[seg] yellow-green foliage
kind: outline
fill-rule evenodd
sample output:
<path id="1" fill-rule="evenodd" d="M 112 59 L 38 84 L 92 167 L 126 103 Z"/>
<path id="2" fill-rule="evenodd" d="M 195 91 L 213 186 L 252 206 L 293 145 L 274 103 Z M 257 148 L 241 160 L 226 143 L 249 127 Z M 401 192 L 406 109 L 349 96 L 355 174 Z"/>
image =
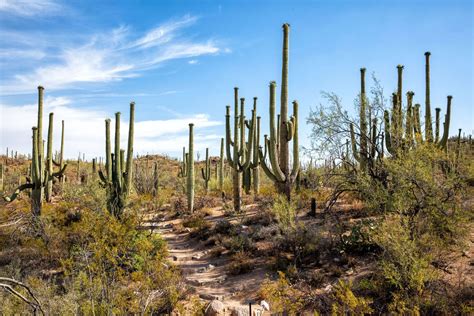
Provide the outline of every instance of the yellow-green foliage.
<path id="1" fill-rule="evenodd" d="M 299 315 L 304 305 L 304 302 L 302 293 L 292 286 L 283 272 L 279 271 L 279 276 L 278 280 L 274 281 L 267 279 L 264 281 L 260 289 L 259 293 L 263 298 L 269 302 L 273 313 L 283 313 L 285 312 L 289 315 Z"/>
<path id="2" fill-rule="evenodd" d="M 352 288 L 352 283 L 339 280 L 338 284 L 334 288 L 332 295 L 333 295 L 334 302 L 332 305 L 332 309 L 331 314 L 335 316 L 340 315 L 367 315 L 371 314 L 374 310 L 369 306 L 372 302 L 371 300 L 362 297 L 358 297 L 353 293 Z"/>
<path id="3" fill-rule="evenodd" d="M 30 231 L 28 222 L 23 222 L 12 228 L 7 237 L 2 235 L 1 246 L 7 251 L 14 249 L 17 254 L 11 264 L 0 267 L 0 274 L 14 277 L 27 283 L 37 295 L 44 308 L 52 314 L 80 314 L 84 315 L 165 313 L 171 310 L 178 300 L 181 292 L 179 272 L 166 260 L 167 254 L 166 244 L 160 235 L 138 230 L 138 218 L 132 210 L 124 214 L 123 220 L 119 221 L 98 205 L 94 205 L 95 197 L 91 188 L 82 188 L 75 192 L 67 193 L 64 201 L 56 205 L 46 204 L 38 226 L 42 230 Z M 2 292 L 0 296 L 0 300 L 5 307 L 2 311 L 6 314 L 31 312 L 28 306 L 12 296 Z M 52 271 L 54 278 L 41 277 L 44 271 Z M 84 200 L 84 206 L 76 203 L 76 199 Z M 15 230 L 23 233 L 16 236 Z M 19 201 L 19 206 L 25 201 Z"/>
<path id="4" fill-rule="evenodd" d="M 296 228 L 296 206 L 292 203 L 288 201 L 286 197 L 282 195 L 278 195 L 273 205 L 272 209 L 276 219 L 280 228 L 283 232 L 287 232 Z"/>

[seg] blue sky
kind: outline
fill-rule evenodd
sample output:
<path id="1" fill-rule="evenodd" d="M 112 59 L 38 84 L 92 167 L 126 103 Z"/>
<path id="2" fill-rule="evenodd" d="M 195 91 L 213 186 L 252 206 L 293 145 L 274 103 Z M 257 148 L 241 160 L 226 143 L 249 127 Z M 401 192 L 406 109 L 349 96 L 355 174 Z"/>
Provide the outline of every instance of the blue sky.
<path id="1" fill-rule="evenodd" d="M 447 94 L 453 95 L 452 136 L 460 128 L 471 134 L 474 126 L 473 99 L 473 9 L 471 1 L 192 1 L 117 1 L 1 0 L 0 5 L 0 100 L 1 126 L 0 148 L 8 147 L 23 152 L 29 152 L 31 128 L 35 123 L 36 85 L 45 85 L 46 111 L 55 111 L 56 149 L 59 145 L 60 120 L 66 120 L 66 155 L 74 158 L 78 152 L 85 152 L 88 158 L 104 154 L 104 119 L 117 111 L 123 112 L 124 125 L 128 117 L 128 104 L 133 99 L 136 103 L 136 153 L 166 153 L 178 157 L 182 146 L 187 144 L 187 123 L 196 122 L 196 147 L 201 153 L 209 146 L 213 155 L 218 155 L 219 140 L 224 134 L 225 105 L 232 103 L 233 86 L 238 86 L 243 97 L 250 101 L 255 96 L 259 97 L 259 113 L 266 123 L 268 116 L 268 84 L 272 79 L 280 83 L 282 23 L 291 23 L 289 97 L 300 102 L 300 123 L 304 122 L 311 108 L 322 102 L 321 91 L 331 91 L 341 96 L 346 108 L 350 111 L 359 88 L 359 67 L 365 67 L 380 80 L 388 96 L 396 88 L 396 64 L 404 64 L 404 90 L 415 90 L 415 101 L 424 104 L 424 51 L 431 50 L 432 107 L 441 107 L 444 114 Z M 300 137 L 302 145 L 307 145 L 310 128 L 301 123 Z M 268 125 L 263 123 L 262 130 L 267 131 Z"/>

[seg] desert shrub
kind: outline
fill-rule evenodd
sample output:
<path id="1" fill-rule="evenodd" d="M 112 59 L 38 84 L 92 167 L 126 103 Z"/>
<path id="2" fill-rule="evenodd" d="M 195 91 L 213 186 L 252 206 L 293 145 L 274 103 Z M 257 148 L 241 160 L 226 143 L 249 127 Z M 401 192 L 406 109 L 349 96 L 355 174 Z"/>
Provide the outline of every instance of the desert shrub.
<path id="1" fill-rule="evenodd" d="M 218 221 L 217 221 L 214 228 L 214 232 L 218 234 L 229 235 L 231 235 L 235 233 L 235 230 L 233 225 L 227 219 L 223 219 Z"/>
<path id="2" fill-rule="evenodd" d="M 237 275 L 244 274 L 250 272 L 253 268 L 254 266 L 251 259 L 250 259 L 249 255 L 250 254 L 243 251 L 240 251 L 231 256 L 231 262 L 228 267 L 228 270 L 231 275 Z"/>
<path id="3" fill-rule="evenodd" d="M 349 232 L 340 236 L 340 248 L 345 251 L 349 253 L 358 253 L 363 254 L 377 249 L 377 245 L 373 239 L 373 235 L 376 229 L 376 224 L 374 220 L 368 219 L 364 219 L 359 221 L 351 227 Z"/>
<path id="4" fill-rule="evenodd" d="M 303 294 L 296 288 L 292 285 L 283 272 L 278 272 L 278 279 L 274 281 L 268 279 L 265 279 L 259 290 L 259 295 L 269 302 L 273 313 L 286 313 L 289 315 L 299 315 L 304 305 L 304 301 Z"/>
<path id="5" fill-rule="evenodd" d="M 296 228 L 296 208 L 295 204 L 290 202 L 282 195 L 278 195 L 273 205 L 272 210 L 277 222 L 280 229 L 284 234 Z"/>
<path id="6" fill-rule="evenodd" d="M 178 271 L 167 262 L 167 254 L 166 243 L 159 235 L 137 230 L 138 220 L 133 212 L 127 212 L 120 222 L 107 212 L 75 207 L 69 200 L 58 205 L 45 205 L 40 221 L 44 231 L 43 236 L 22 234 L 21 240 L 5 245 L 15 249 L 20 260 L 11 261 L 9 265 L 0 267 L 0 274 L 14 276 L 28 284 L 38 296 L 45 310 L 60 314 L 114 314 L 161 313 L 171 311 L 181 295 L 182 288 Z M 13 302 L 18 299 L 1 292 L 0 298 L 3 304 L 17 313 L 28 313 L 27 306 Z M 12 275 L 12 271 L 20 272 Z M 8 314 L 8 309 L 3 309 Z"/>
<path id="7" fill-rule="evenodd" d="M 197 237 L 202 240 L 206 239 L 210 236 L 211 232 L 211 224 L 207 221 L 205 220 L 204 216 L 205 214 L 201 212 L 197 212 L 192 215 L 188 216 L 183 220 L 182 225 L 185 227 L 190 228 L 192 229 L 191 236 L 193 237 Z"/>
<path id="8" fill-rule="evenodd" d="M 372 300 L 357 296 L 352 292 L 352 283 L 339 280 L 338 284 L 333 288 L 332 296 L 334 301 L 332 305 L 331 315 L 368 315 L 372 314 L 373 310 L 370 306 Z"/>
<path id="9" fill-rule="evenodd" d="M 247 235 L 239 234 L 240 235 L 236 235 L 229 237 L 225 237 L 221 240 L 221 244 L 227 249 L 228 249 L 230 253 L 235 254 L 241 252 L 250 252 L 254 249 L 254 245 L 252 241 Z"/>

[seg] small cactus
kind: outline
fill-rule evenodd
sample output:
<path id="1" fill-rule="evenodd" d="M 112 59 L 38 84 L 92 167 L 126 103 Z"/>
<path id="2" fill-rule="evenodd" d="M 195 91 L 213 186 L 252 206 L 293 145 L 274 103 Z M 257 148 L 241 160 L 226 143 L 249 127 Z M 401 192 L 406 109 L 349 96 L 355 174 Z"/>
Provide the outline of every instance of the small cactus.
<path id="1" fill-rule="evenodd" d="M 201 168 L 201 171 L 202 177 L 204 181 L 205 189 L 206 193 L 210 192 L 209 191 L 209 183 L 211 176 L 211 171 L 209 155 L 209 150 L 207 147 L 206 149 L 205 168 Z"/>

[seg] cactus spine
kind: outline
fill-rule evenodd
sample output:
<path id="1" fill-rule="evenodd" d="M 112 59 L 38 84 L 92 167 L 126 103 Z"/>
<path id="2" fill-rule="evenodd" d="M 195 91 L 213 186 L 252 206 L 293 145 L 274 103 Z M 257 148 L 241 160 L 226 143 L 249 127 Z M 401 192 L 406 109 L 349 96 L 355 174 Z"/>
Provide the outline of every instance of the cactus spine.
<path id="1" fill-rule="evenodd" d="M 260 159 L 263 170 L 267 175 L 277 186 L 280 192 L 286 195 L 287 199 L 291 199 L 291 189 L 296 180 L 299 170 L 298 125 L 298 105 L 297 101 L 293 101 L 293 114 L 288 121 L 288 81 L 289 37 L 289 24 L 283 24 L 283 34 L 282 77 L 279 134 L 279 139 L 275 128 L 275 92 L 276 82 L 270 82 L 270 140 L 265 135 L 265 146 L 269 156 L 270 165 L 267 165 L 266 158 L 262 150 L 259 150 Z M 289 141 L 293 140 L 293 165 L 290 171 Z"/>
<path id="2" fill-rule="evenodd" d="M 128 135 L 127 158 L 126 162 L 123 161 L 124 154 L 121 155 L 120 142 L 120 119 L 121 113 L 117 112 L 115 115 L 115 137 L 114 154 L 112 154 L 110 136 L 110 119 L 105 120 L 106 130 L 106 175 L 99 169 L 99 175 L 101 180 L 107 191 L 108 198 L 107 205 L 109 212 L 117 218 L 121 217 L 131 190 L 132 169 L 133 159 L 134 116 L 135 103 L 131 101 L 130 106 L 129 131 Z M 123 173 L 122 164 L 126 164 L 125 171 Z"/>
<path id="3" fill-rule="evenodd" d="M 238 89 L 237 86 L 234 90 L 234 136 L 232 141 L 230 121 L 230 106 L 226 106 L 226 150 L 227 160 L 230 166 L 233 170 L 233 203 L 235 212 L 241 212 L 241 174 L 249 168 L 251 162 L 256 122 L 256 103 L 254 103 L 254 107 L 252 111 L 252 118 L 249 125 L 249 133 L 248 142 L 245 141 L 245 98 L 240 98 L 240 115 L 239 112 L 239 106 Z"/>
<path id="4" fill-rule="evenodd" d="M 188 167 L 187 172 L 187 188 L 188 208 L 188 212 L 191 213 L 193 212 L 194 202 L 194 159 L 193 128 L 194 124 L 190 122 L 189 127 L 189 152 L 187 158 L 187 163 Z"/>
<path id="5" fill-rule="evenodd" d="M 209 191 L 209 183 L 211 176 L 211 171 L 209 155 L 209 150 L 207 147 L 206 149 L 205 168 L 201 168 L 201 171 L 202 177 L 204 181 L 205 189 L 206 193 L 210 192 Z"/>

